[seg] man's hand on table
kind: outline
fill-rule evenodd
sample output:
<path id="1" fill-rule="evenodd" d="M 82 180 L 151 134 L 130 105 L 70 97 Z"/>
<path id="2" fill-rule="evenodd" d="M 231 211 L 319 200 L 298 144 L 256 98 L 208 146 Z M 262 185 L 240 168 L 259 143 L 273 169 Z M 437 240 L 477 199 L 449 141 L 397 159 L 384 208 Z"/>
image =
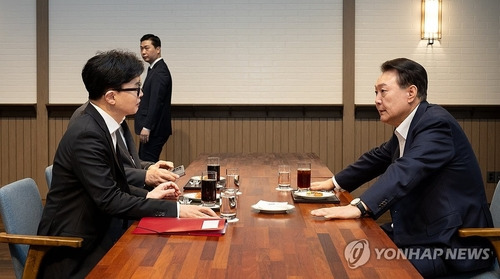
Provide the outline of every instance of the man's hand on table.
<path id="1" fill-rule="evenodd" d="M 317 182 L 312 182 L 310 186 L 310 189 L 314 191 L 328 191 L 334 189 L 334 184 L 332 179 L 328 179 L 323 181 Z"/>
<path id="2" fill-rule="evenodd" d="M 180 176 L 166 169 L 166 165 L 159 164 L 160 162 L 157 163 L 153 165 L 152 165 L 147 169 L 146 174 L 145 181 L 146 185 L 150 186 L 155 187 L 161 184 L 162 183 L 169 181 L 176 181 L 179 177 Z"/>
<path id="3" fill-rule="evenodd" d="M 325 208 L 315 209 L 317 210 L 312 210 L 311 213 L 313 216 L 324 217 L 328 219 L 333 219 L 331 218 L 340 219 L 352 219 L 359 218 L 361 217 L 361 213 L 359 209 L 355 206 L 349 205 L 345 205 L 347 206 L 338 206 Z"/>
<path id="4" fill-rule="evenodd" d="M 213 210 L 207 207 L 205 207 L 194 205 L 180 205 L 179 217 L 184 218 L 220 218 Z"/>
<path id="5" fill-rule="evenodd" d="M 146 198 L 163 199 L 169 199 L 176 200 L 180 196 L 181 192 L 178 186 L 178 185 L 173 182 L 166 182 L 159 185 L 149 192 L 146 196 Z"/>
<path id="6" fill-rule="evenodd" d="M 328 219 L 352 219 L 361 217 L 361 211 L 355 206 L 349 205 L 344 206 L 339 206 L 324 208 L 314 210 L 310 211 L 313 216 L 324 217 Z M 311 183 L 310 189 L 315 191 L 326 190 L 331 190 L 335 188 L 335 186 L 332 179 L 328 179 L 323 181 Z"/>

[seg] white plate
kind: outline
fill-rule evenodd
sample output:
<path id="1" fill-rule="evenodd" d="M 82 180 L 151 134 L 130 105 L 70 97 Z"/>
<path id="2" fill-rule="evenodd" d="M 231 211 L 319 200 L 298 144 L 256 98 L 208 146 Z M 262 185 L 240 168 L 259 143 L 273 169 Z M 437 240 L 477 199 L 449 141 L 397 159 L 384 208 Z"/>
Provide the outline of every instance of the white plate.
<path id="1" fill-rule="evenodd" d="M 332 192 L 328 192 L 314 191 L 302 191 L 300 192 L 295 192 L 294 194 L 305 199 L 324 199 L 336 195 Z M 322 196 L 315 196 L 311 193 L 313 192 L 321 192 L 322 194 Z"/>
<path id="2" fill-rule="evenodd" d="M 278 213 L 288 213 L 286 212 L 295 208 L 295 206 L 294 205 L 288 204 L 280 206 L 272 206 L 266 207 L 268 206 L 263 207 L 258 205 L 259 204 L 255 204 L 251 206 L 254 209 L 259 211 L 263 213 L 273 213 L 271 214 Z"/>
<path id="3" fill-rule="evenodd" d="M 200 193 L 186 193 L 182 195 L 184 196 L 183 197 L 187 198 L 193 201 L 199 201 L 201 202 L 201 196 L 199 196 L 200 198 L 199 198 L 196 196 Z M 217 194 L 216 197 L 218 199 L 220 198 L 220 194 Z"/>
<path id="4" fill-rule="evenodd" d="M 287 192 L 295 190 L 291 187 L 283 188 L 278 187 L 276 188 L 275 189 L 275 190 L 280 191 L 287 191 Z"/>

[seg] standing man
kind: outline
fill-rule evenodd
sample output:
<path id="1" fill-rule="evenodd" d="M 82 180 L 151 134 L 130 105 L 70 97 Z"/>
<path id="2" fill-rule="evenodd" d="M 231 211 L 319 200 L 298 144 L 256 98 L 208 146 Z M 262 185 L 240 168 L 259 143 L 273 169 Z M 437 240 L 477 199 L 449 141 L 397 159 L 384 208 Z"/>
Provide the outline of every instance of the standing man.
<path id="1" fill-rule="evenodd" d="M 381 121 L 395 127 L 394 134 L 387 142 L 365 153 L 356 161 L 330 179 L 310 184 L 312 190 L 342 189 L 352 191 L 374 178 L 378 177 L 377 181 L 358 198 L 354 199 L 350 205 L 316 209 L 312 211 L 312 215 L 338 219 L 357 218 L 364 216 L 379 217 L 385 212 L 390 210 L 392 222 L 382 227 L 399 248 L 413 251 L 409 260 L 424 277 L 451 275 L 490 268 L 494 256 L 486 252 L 480 257 L 449 257 L 459 251 L 475 252 L 492 250 L 487 240 L 475 237 L 462 238 L 457 235 L 458 228 L 469 227 L 481 228 L 492 227 L 492 219 L 486 199 L 481 171 L 472 148 L 465 134 L 457 121 L 443 107 L 426 102 L 428 81 L 426 70 L 419 64 L 404 57 L 384 62 L 381 67 L 382 72 L 375 85 L 375 104 L 380 116 Z"/>
<path id="2" fill-rule="evenodd" d="M 142 89 L 144 94 L 137 112 L 135 116 L 135 132 L 139 137 L 140 141 L 139 152 L 140 159 L 144 161 L 157 162 L 163 147 L 172 133 L 171 120 L 171 112 L 172 80 L 169 69 L 161 56 L 161 42 L 159 37 L 152 34 L 146 34 L 141 39 L 140 49 L 143 60 L 150 64 Z"/>

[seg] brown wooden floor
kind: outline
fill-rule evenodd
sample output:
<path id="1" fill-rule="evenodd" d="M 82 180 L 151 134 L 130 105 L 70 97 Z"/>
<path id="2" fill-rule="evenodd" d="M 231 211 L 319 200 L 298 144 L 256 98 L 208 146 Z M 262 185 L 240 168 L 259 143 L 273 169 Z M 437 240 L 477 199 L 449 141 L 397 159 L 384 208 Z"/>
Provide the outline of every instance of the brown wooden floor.
<path id="1" fill-rule="evenodd" d="M 15 276 L 13 266 L 10 255 L 8 247 L 8 245 L 4 243 L 0 243 L 0 279 L 11 279 L 15 278 Z"/>

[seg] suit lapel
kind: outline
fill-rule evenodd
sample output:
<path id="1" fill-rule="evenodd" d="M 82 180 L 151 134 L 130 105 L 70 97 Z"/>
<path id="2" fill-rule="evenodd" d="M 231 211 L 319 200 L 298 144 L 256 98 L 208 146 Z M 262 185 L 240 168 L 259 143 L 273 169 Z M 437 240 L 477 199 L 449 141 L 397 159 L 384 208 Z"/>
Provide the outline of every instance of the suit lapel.
<path id="1" fill-rule="evenodd" d="M 148 69 L 146 77 L 144 81 L 144 85 L 145 84 L 149 81 L 150 78 L 153 74 L 155 70 L 155 69 L 160 62 L 162 62 L 162 60 L 158 61 L 151 69 L 148 65 Z"/>
<path id="2" fill-rule="evenodd" d="M 399 144 L 398 144 L 396 149 L 393 154 L 392 158 L 392 162 L 393 162 L 400 157 L 400 151 Z"/>
<path id="3" fill-rule="evenodd" d="M 112 148 L 114 154 L 115 164 L 117 166 L 123 177 L 126 177 L 125 174 L 123 163 L 117 154 L 119 147 L 114 145 L 109 131 L 104 120 L 97 110 L 93 107 L 95 106 L 89 104 L 85 109 L 85 112 L 89 114 L 96 122 L 103 131 L 107 140 L 109 148 Z"/>
<path id="4" fill-rule="evenodd" d="M 412 132 L 415 127 L 418 123 L 426 111 L 429 106 L 429 103 L 426 101 L 422 102 L 421 102 L 410 125 L 407 136 L 406 141 L 406 146 L 411 146 L 413 139 Z"/>

